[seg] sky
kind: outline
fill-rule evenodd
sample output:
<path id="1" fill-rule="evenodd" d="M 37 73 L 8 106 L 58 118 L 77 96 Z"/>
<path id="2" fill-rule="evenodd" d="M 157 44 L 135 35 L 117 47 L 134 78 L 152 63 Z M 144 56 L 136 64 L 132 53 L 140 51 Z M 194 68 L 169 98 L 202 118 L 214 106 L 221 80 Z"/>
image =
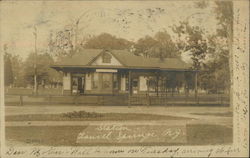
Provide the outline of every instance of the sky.
<path id="1" fill-rule="evenodd" d="M 165 30 L 174 36 L 170 27 L 174 25 L 178 25 L 179 21 L 187 20 L 188 19 L 191 25 L 203 27 L 209 35 L 210 34 L 215 32 L 217 22 L 215 16 L 213 2 L 209 2 L 207 7 L 203 9 L 195 7 L 194 1 L 144 1 L 143 3 L 140 1 L 93 1 L 45 1 L 23 1 L 21 2 L 16 1 L 2 2 L 0 7 L 1 17 L 0 21 L 1 44 L 7 44 L 8 46 L 9 52 L 19 55 L 25 59 L 30 52 L 34 51 L 34 25 L 37 29 L 37 49 L 43 49 L 47 47 L 50 32 L 57 31 L 64 28 L 68 25 L 75 23 L 77 19 L 80 19 L 79 24 L 79 29 L 84 36 L 95 35 L 105 32 L 131 41 L 135 41 L 142 37 L 148 35 L 152 36 L 159 31 Z"/>

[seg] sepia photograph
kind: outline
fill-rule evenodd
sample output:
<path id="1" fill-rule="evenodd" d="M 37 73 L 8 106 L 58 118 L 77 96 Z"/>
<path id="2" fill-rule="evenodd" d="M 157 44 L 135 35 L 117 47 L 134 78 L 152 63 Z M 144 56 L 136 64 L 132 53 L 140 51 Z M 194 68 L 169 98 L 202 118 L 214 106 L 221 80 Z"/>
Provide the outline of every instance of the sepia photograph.
<path id="1" fill-rule="evenodd" d="M 154 157 L 189 157 L 240 156 L 248 157 L 249 147 L 249 131 L 248 127 L 249 115 L 249 82 L 249 2 L 245 0 L 235 1 L 191 0 L 169 1 L 22 1 L 0 1 L 1 17 L 0 23 L 1 63 L 1 74 L 2 78 L 1 87 L 2 102 L 1 109 L 1 156 L 18 157 L 32 156 L 41 157 L 100 157 L 104 155 L 111 157 L 137 156 Z"/>

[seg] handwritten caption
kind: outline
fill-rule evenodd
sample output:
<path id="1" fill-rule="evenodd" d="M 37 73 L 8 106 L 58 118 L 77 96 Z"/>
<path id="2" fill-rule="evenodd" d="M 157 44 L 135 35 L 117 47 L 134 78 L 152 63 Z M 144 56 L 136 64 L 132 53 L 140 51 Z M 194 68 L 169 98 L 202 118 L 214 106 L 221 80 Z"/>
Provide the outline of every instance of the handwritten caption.
<path id="1" fill-rule="evenodd" d="M 10 156 L 17 157 L 24 156 L 47 157 L 76 157 L 96 155 L 109 156 L 119 156 L 119 154 L 125 154 L 128 156 L 134 156 L 146 154 L 153 154 L 158 156 L 165 155 L 163 156 L 177 157 L 184 154 L 187 156 L 188 155 L 198 155 L 202 156 L 211 157 L 214 155 L 234 155 L 241 152 L 239 148 L 228 147 L 224 146 L 215 148 L 208 148 L 204 149 L 200 148 L 193 149 L 195 148 L 175 147 L 156 147 L 144 146 L 142 147 L 131 147 L 127 148 L 121 147 L 103 148 L 97 147 L 77 147 L 63 148 L 63 149 L 55 147 L 43 148 L 36 147 L 23 149 L 24 148 L 9 147 L 6 152 L 6 156 Z"/>
<path id="2" fill-rule="evenodd" d="M 77 143 L 81 144 L 88 143 L 186 143 L 186 126 L 168 125 L 121 125 L 117 124 L 107 125 L 103 124 L 105 125 L 91 125 L 89 126 L 80 133 L 78 135 L 77 139 Z"/>

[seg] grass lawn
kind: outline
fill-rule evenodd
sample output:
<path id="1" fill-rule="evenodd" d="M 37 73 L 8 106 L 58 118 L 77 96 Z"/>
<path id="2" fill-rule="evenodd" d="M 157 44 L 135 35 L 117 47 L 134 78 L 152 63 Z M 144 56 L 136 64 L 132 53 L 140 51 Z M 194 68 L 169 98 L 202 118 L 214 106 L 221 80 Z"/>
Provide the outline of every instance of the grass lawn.
<path id="1" fill-rule="evenodd" d="M 84 130 L 87 126 L 35 126 L 33 127 L 6 127 L 6 140 L 9 140 L 21 142 L 27 144 L 34 145 L 38 145 L 59 146 L 73 146 L 77 145 L 76 143 L 77 135 Z"/>
<path id="2" fill-rule="evenodd" d="M 16 115 L 12 115 L 6 116 L 6 121 L 114 121 L 133 120 L 187 120 L 191 118 L 180 117 L 170 116 L 161 115 L 133 113 L 99 113 L 91 112 L 79 111 L 77 112 L 72 112 L 60 114 L 36 114 Z"/>
<path id="3" fill-rule="evenodd" d="M 23 126 L 9 127 L 7 126 L 5 130 L 6 134 L 6 140 L 9 140 L 13 142 L 21 142 L 29 145 L 64 146 L 79 146 L 76 142 L 77 137 L 79 133 L 83 131 L 88 126 Z M 140 120 L 186 120 L 191 118 L 169 116 L 161 115 L 146 114 L 124 113 L 99 113 L 91 112 L 79 111 L 77 112 L 71 112 L 60 114 L 44 114 L 20 115 L 6 116 L 6 121 L 106 121 Z M 214 125 L 202 123 L 200 124 L 186 124 L 186 134 L 187 144 L 173 144 L 176 145 L 211 145 L 228 144 L 232 143 L 233 137 L 233 132 L 232 128 L 219 125 Z M 150 143 L 139 143 L 127 144 L 117 144 L 113 143 L 101 144 L 93 144 L 95 143 L 84 144 L 84 146 L 93 145 L 174 145 L 167 143 Z M 178 122 L 176 125 L 178 126 Z"/>
<path id="4" fill-rule="evenodd" d="M 233 129 L 229 127 L 227 127 L 220 125 L 197 124 L 193 124 L 191 125 L 187 125 L 187 139 L 190 145 L 205 145 L 224 144 L 231 144 L 233 141 Z"/>
<path id="5" fill-rule="evenodd" d="M 33 127 L 6 127 L 6 141 L 10 140 L 24 143 L 28 145 L 35 145 L 56 146 L 79 146 L 76 142 L 78 134 L 84 130 L 88 126 L 35 126 Z M 176 145 L 213 145 L 228 144 L 232 143 L 232 129 L 224 126 L 216 125 L 209 125 L 205 124 L 195 125 L 187 125 L 187 144 L 173 144 Z M 167 143 L 141 143 L 137 143 L 129 144 L 121 144 L 109 143 L 103 144 L 89 143 L 80 146 L 98 145 L 174 145 Z"/>

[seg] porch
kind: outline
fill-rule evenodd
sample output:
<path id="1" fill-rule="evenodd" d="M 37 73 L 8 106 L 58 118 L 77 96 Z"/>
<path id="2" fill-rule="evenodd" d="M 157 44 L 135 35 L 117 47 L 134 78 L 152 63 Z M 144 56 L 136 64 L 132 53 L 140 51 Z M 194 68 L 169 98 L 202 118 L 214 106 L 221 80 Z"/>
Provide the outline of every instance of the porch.
<path id="1" fill-rule="evenodd" d="M 91 94 L 98 95 L 120 95 L 125 94 L 130 96 L 137 95 L 142 95 L 163 96 L 170 92 L 173 96 L 173 93 L 182 93 L 184 94 L 189 93 L 190 88 L 197 92 L 197 71 L 178 71 L 170 70 L 148 69 L 135 69 L 107 68 L 103 69 L 97 68 L 81 68 L 78 72 L 76 68 L 71 68 L 73 69 L 62 70 L 64 74 L 63 77 L 63 95 L 87 95 Z"/>

